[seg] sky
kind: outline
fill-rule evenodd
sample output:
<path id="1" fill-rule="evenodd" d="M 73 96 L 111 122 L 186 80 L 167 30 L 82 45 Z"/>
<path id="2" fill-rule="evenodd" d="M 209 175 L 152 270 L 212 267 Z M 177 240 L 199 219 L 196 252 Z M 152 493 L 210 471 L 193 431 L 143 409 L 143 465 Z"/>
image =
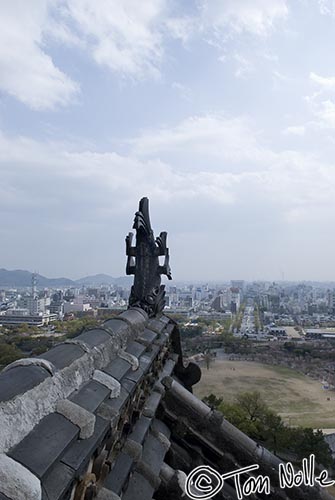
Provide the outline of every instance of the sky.
<path id="1" fill-rule="evenodd" d="M 167 230 L 172 275 L 175 280 L 335 280 L 335 0 L 141 0 L 0 0 L 0 187 L 1 222 L 0 268 L 35 270 L 48 277 L 65 276 L 73 279 L 98 272 L 118 276 L 125 275 L 125 235 L 130 231 L 140 197 L 148 196 L 154 233 Z"/>

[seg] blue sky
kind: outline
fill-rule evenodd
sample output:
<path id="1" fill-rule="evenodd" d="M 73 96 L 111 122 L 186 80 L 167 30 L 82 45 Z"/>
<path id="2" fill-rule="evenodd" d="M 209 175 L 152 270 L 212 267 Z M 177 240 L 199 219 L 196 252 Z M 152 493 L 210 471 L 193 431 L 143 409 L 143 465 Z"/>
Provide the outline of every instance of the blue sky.
<path id="1" fill-rule="evenodd" d="M 335 0 L 203 0 L 184 2 L 173 0 L 29 0 L 2 0 L 0 26 L 0 203 L 2 208 L 0 267 L 34 269 L 45 275 L 75 277 L 102 272 L 117 276 L 125 274 L 124 236 L 131 229 L 133 214 L 142 196 L 149 196 L 154 231 L 167 230 L 174 279 L 293 279 L 335 280 L 334 252 L 335 174 Z"/>

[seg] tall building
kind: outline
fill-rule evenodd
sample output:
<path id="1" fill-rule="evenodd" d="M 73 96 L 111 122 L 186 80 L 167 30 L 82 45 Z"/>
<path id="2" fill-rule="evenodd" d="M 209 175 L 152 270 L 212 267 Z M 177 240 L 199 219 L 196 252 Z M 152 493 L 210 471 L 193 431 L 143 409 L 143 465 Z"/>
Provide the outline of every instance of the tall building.
<path id="1" fill-rule="evenodd" d="M 230 306 L 231 312 L 235 314 L 239 309 L 240 307 L 241 296 L 240 295 L 240 290 L 239 288 L 231 287 L 230 290 L 230 300 L 231 308 Z"/>
<path id="2" fill-rule="evenodd" d="M 241 292 L 242 291 L 243 293 L 244 287 L 244 280 L 231 280 L 231 287 L 235 288 L 239 288 Z"/>
<path id="3" fill-rule="evenodd" d="M 219 312 L 225 311 L 225 304 L 224 295 L 221 293 L 219 293 L 214 299 L 211 305 L 211 307 L 215 310 Z"/>
<path id="4" fill-rule="evenodd" d="M 327 301 L 328 311 L 330 314 L 334 314 L 335 302 L 335 291 L 334 289 L 332 290 L 328 290 L 327 293 Z"/>
<path id="5" fill-rule="evenodd" d="M 240 296 L 242 299 L 244 292 L 244 280 L 231 280 L 231 287 L 234 288 L 238 289 L 240 292 Z"/>

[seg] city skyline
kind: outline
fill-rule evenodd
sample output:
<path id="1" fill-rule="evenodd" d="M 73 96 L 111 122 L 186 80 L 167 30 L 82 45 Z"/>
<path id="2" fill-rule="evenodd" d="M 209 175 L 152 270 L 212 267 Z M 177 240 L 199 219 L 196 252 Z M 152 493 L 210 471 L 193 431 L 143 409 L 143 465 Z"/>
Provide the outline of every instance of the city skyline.
<path id="1" fill-rule="evenodd" d="M 330 0 L 210 0 L 201 0 L 183 5 L 173 0 L 146 0 L 145 5 L 130 0 L 91 3 L 86 0 L 33 0 L 28 4 L 15 0 L 2 5 L 0 64 L 0 167 L 2 183 L 0 201 L 2 209 L 0 268 L 38 270 L 43 276 L 78 278 L 103 272 L 116 277 L 125 275 L 125 235 L 131 230 L 133 214 L 142 195 L 149 197 L 152 226 L 156 234 L 167 230 L 173 281 L 215 281 L 235 279 L 281 281 L 335 281 L 333 262 L 335 237 L 332 225 L 335 208 L 334 130 L 335 126 L 335 74 L 333 48 L 335 41 L 335 3 Z"/>

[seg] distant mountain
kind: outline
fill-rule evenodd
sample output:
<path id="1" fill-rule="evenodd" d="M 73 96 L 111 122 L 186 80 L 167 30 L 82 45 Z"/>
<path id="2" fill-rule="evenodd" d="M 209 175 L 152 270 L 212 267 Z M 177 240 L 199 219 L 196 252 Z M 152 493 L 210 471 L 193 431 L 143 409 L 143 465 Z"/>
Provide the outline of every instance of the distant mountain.
<path id="1" fill-rule="evenodd" d="M 64 277 L 58 278 L 48 278 L 36 273 L 37 283 L 37 287 L 53 287 L 91 285 L 116 285 L 125 287 L 130 286 L 132 282 L 132 278 L 128 276 L 115 278 L 105 274 L 98 274 L 93 276 L 89 276 L 76 280 L 72 280 Z M 32 283 L 32 273 L 25 270 L 12 270 L 0 269 L 0 287 L 30 287 Z"/>
<path id="2" fill-rule="evenodd" d="M 0 286 L 11 287 L 30 287 L 32 283 L 32 273 L 28 271 L 24 270 L 12 270 L 0 269 Z M 76 285 L 74 281 L 67 278 L 47 278 L 41 275 L 36 274 L 37 281 L 37 285 L 42 287 L 63 286 L 71 286 Z"/>

